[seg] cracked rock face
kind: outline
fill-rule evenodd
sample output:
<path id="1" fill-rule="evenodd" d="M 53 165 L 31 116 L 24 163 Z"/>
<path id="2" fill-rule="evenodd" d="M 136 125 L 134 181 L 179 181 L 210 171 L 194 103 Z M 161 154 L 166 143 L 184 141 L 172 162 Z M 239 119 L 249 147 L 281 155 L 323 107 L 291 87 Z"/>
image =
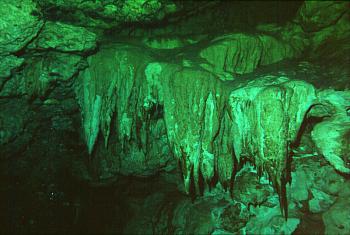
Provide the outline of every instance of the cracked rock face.
<path id="1" fill-rule="evenodd" d="M 0 22 L 0 31 L 2 32 L 0 38 L 0 79 L 10 76 L 11 72 L 22 65 L 24 59 L 11 55 L 23 49 L 32 40 L 37 36 L 39 32 L 43 25 L 43 21 L 33 14 L 36 9 L 34 5 L 31 0 L 25 0 L 17 1 L 15 5 L 12 1 L 8 1 L 4 0 L 1 2 L 2 6 L 0 10 L 1 17 Z"/>
<path id="2" fill-rule="evenodd" d="M 57 22 L 46 22 L 41 32 L 39 37 L 35 39 L 29 47 L 30 48 L 34 48 L 38 50 L 45 50 L 52 49 L 63 52 L 78 52 L 82 53 L 96 49 L 96 36 L 94 33 L 90 32 L 84 28 Z"/>
<path id="3" fill-rule="evenodd" d="M 52 18 L 58 17 L 82 26 L 85 26 L 99 28 L 109 28 L 117 26 L 122 23 L 143 21 L 144 22 L 149 22 L 153 20 L 161 20 L 167 14 L 175 12 L 177 10 L 177 6 L 172 1 L 154 0 L 149 1 L 141 0 L 136 1 L 132 0 L 120 1 L 121 0 L 113 1 L 100 1 L 102 0 L 94 1 L 90 0 L 86 1 L 81 0 L 77 1 L 73 0 L 56 1 L 52 0 L 35 0 L 42 9 L 45 15 Z"/>
<path id="4" fill-rule="evenodd" d="M 31 0 L 23 0 L 19 1 L 14 4 L 10 1 L 6 1 L 2 1 L 1 13 L 1 28 L 0 28 L 2 32 L 0 40 L 0 54 L 7 54 L 19 51 L 27 45 L 32 39 L 36 37 L 39 31 L 43 24 L 43 22 L 36 16 L 32 13 L 36 10 L 35 6 Z"/>

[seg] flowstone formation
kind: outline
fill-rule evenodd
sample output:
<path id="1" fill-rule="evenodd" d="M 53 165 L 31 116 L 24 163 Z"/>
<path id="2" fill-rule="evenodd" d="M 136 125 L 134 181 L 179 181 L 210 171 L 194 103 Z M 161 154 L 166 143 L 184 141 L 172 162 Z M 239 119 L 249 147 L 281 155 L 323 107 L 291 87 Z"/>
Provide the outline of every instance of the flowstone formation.
<path id="1" fill-rule="evenodd" d="M 202 50 L 200 54 L 201 57 L 207 60 L 210 66 L 205 65 L 205 68 L 215 73 L 226 72 L 233 74 L 243 74 L 250 73 L 256 70 L 257 67 L 272 64 L 278 62 L 284 59 L 291 59 L 299 56 L 304 48 L 306 43 L 301 39 L 299 39 L 298 46 L 293 45 L 294 41 L 289 38 L 283 41 L 283 31 L 279 37 L 276 37 L 265 34 L 258 35 L 238 34 L 233 34 L 215 38 L 210 46 Z"/>
<path id="2" fill-rule="evenodd" d="M 342 119 L 334 113 L 326 113 L 331 117 L 329 122 L 334 126 L 337 121 L 345 128 L 326 138 L 317 137 L 326 126 L 325 122 L 316 125 L 313 134 L 315 144 L 336 169 L 345 173 L 349 170 L 339 160 L 348 147 L 341 142 L 347 140 L 348 130 L 344 99 L 342 107 L 324 98 L 325 92 L 318 92 L 313 85 L 301 80 L 290 79 L 285 76 L 265 76 L 248 81 L 238 80 L 236 76 L 253 72 L 258 67 L 289 58 L 299 57 L 309 43 L 307 33 L 298 24 L 290 23 L 283 28 L 260 27 L 261 35 L 237 34 L 225 35 L 210 41 L 199 38 L 200 47 L 193 45 L 142 49 L 136 46 L 121 44 L 105 46 L 95 55 L 88 59 L 89 68 L 80 75 L 76 82 L 76 93 L 81 109 L 84 134 L 89 154 L 95 157 L 97 166 L 96 179 L 107 179 L 117 174 L 145 176 L 176 169 L 176 160 L 180 167 L 186 193 L 193 195 L 202 195 L 208 192 L 219 183 L 232 194 L 236 174 L 248 160 L 257 168 L 258 176 L 266 176 L 272 184 L 279 196 L 281 210 L 287 218 L 288 210 L 286 184 L 291 182 L 291 165 L 293 149 L 299 144 L 301 129 L 309 117 L 321 117 L 317 114 L 319 105 L 338 110 L 342 115 Z M 180 52 L 172 59 L 164 59 L 167 51 L 158 50 L 175 48 L 190 48 L 191 54 Z M 346 93 L 329 91 L 331 95 L 339 99 Z M 322 140 L 335 142 L 327 150 Z M 343 146 L 340 153 L 333 153 L 338 146 Z"/>
<path id="3" fill-rule="evenodd" d="M 350 229 L 348 208 L 350 161 L 349 31 L 349 2 L 336 2 L 266 3 L 269 14 L 259 10 L 263 3 L 215 1 L 129 0 L 0 0 L 0 109 L 0 181 L 4 182 L 10 216 L 0 221 L 0 233 L 8 233 L 18 227 L 19 233 L 42 233 L 42 228 L 59 228 L 56 233 L 87 233 L 167 234 L 182 233 L 205 234 L 306 234 L 312 229 L 314 233 L 347 234 Z M 28 209 L 23 198 L 35 202 Z M 281 14 L 293 7 L 295 12 Z"/>
<path id="4" fill-rule="evenodd" d="M 291 151 L 291 147 L 296 140 L 301 126 L 304 120 L 306 114 L 315 101 L 316 97 L 315 89 L 311 85 L 301 81 L 289 81 L 285 78 L 271 78 L 271 80 L 263 81 L 256 81 L 252 82 L 245 87 L 232 92 L 230 96 L 230 103 L 233 126 L 232 130 L 233 142 L 233 148 L 238 159 L 246 157 L 256 164 L 260 176 L 263 172 L 267 172 L 275 187 L 280 197 L 280 203 L 287 215 L 288 204 L 286 201 L 286 191 L 285 187 L 286 183 L 291 181 L 290 173 Z"/>
<path id="5" fill-rule="evenodd" d="M 175 161 L 179 162 L 186 193 L 194 195 L 203 195 L 218 183 L 232 193 L 235 176 L 246 161 L 252 162 L 257 169 L 259 177 L 265 175 L 271 181 L 279 196 L 281 208 L 287 217 L 288 209 L 286 184 L 291 182 L 291 156 L 293 147 L 298 140 L 301 127 L 314 105 L 325 102 L 312 85 L 304 81 L 292 80 L 286 77 L 266 76 L 248 82 L 242 81 L 235 83 L 224 82 L 216 75 L 198 67 L 193 66 L 189 68 L 180 66 L 175 63 L 157 60 L 148 52 L 132 46 L 119 44 L 103 49 L 88 60 L 90 66 L 82 73 L 77 81 L 76 91 L 82 113 L 85 140 L 90 154 L 100 160 L 97 179 L 103 180 L 118 173 L 130 175 L 151 175 L 164 170 L 175 169 Z"/>

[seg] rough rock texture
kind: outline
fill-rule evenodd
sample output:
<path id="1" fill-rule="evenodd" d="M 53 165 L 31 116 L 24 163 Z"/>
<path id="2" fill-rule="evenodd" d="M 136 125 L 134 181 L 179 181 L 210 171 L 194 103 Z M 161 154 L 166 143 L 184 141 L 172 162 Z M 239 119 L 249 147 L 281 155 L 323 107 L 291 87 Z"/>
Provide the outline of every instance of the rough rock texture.
<path id="1" fill-rule="evenodd" d="M 15 5 L 12 1 L 6 0 L 2 0 L 0 12 L 1 17 L 0 22 L 0 29 L 1 33 L 0 38 L 0 79 L 10 76 L 12 71 L 22 65 L 23 59 L 17 57 L 13 54 L 21 50 L 37 36 L 44 23 L 34 14 L 32 14 L 36 9 L 31 0 L 25 0 L 17 1 Z"/>
<path id="2" fill-rule="evenodd" d="M 350 121 L 348 112 L 350 101 L 350 95 L 349 91 L 345 92 L 338 92 L 331 90 L 326 90 L 319 93 L 319 97 L 320 103 L 324 104 L 323 106 L 319 107 L 315 110 L 316 114 L 324 118 L 324 120 L 318 124 L 316 124 L 312 132 L 312 137 L 317 147 L 329 162 L 340 172 L 350 174 Z"/>
<path id="3" fill-rule="evenodd" d="M 15 3 L 14 5 L 12 1 L 6 0 L 1 0 L 2 6 L 0 12 L 1 16 L 1 21 L 0 25 L 2 33 L 0 39 L 0 54 L 6 54 L 16 52 L 24 48 L 32 39 L 36 37 L 39 31 L 43 24 L 38 17 L 32 14 L 36 9 L 34 5 L 31 0 L 22 0 Z"/>
<path id="4" fill-rule="evenodd" d="M 47 52 L 31 58 L 27 58 L 26 66 L 24 68 L 21 72 L 16 74 L 4 84 L 0 93 L 0 97 L 22 96 L 27 95 L 30 97 L 37 97 L 35 96 L 43 97 L 47 96 L 47 92 L 49 92 L 60 82 L 67 82 L 81 69 L 85 67 L 85 64 L 81 57 L 76 55 L 71 55 L 55 52 Z"/>
<path id="5" fill-rule="evenodd" d="M 259 177 L 266 173 L 273 184 L 279 196 L 282 209 L 287 214 L 288 205 L 285 185 L 290 179 L 291 148 L 298 138 L 300 129 L 308 112 L 314 104 L 327 102 L 317 96 L 314 88 L 311 84 L 281 76 L 265 76 L 252 81 L 233 84 L 224 83 L 214 74 L 195 66 L 194 60 L 191 67 L 184 67 L 155 58 L 147 51 L 131 46 L 115 45 L 104 49 L 89 59 L 89 69 L 85 70 L 77 81 L 76 91 L 82 114 L 85 137 L 89 153 L 97 157 L 98 174 L 101 179 L 111 178 L 117 173 L 129 175 L 152 175 L 159 171 L 173 169 L 175 158 L 180 164 L 186 193 L 200 195 L 207 191 L 218 183 L 232 191 L 234 178 L 242 163 L 248 160 L 257 167 Z"/>
<path id="6" fill-rule="evenodd" d="M 347 211 L 340 208 L 342 204 L 346 208 L 348 185 L 343 177 L 339 175 L 328 165 L 324 165 L 325 161 L 319 156 L 311 156 L 307 154 L 300 154 L 294 158 L 292 173 L 293 177 L 290 191 L 289 216 L 287 222 L 280 213 L 278 196 L 273 190 L 272 186 L 264 176 L 257 183 L 257 173 L 253 166 L 248 164 L 236 175 L 238 187 L 243 190 L 241 194 L 235 194 L 232 199 L 222 188 L 215 188 L 209 193 L 191 203 L 189 199 L 175 191 L 169 182 L 163 183 L 154 180 L 151 184 L 163 188 L 155 193 L 143 188 L 139 189 L 139 183 L 135 182 L 132 187 L 135 192 L 142 192 L 142 195 L 132 195 L 133 190 L 126 193 L 130 199 L 126 207 L 131 209 L 130 221 L 124 228 L 124 233 L 140 234 L 145 233 L 182 233 L 235 234 L 239 233 L 258 234 L 304 234 L 311 230 L 316 234 L 347 233 Z M 327 212 L 322 215 L 322 211 L 313 212 L 314 206 L 307 206 L 316 202 Z M 331 203 L 311 193 L 316 192 L 333 199 Z M 255 204 L 257 199 L 261 199 L 261 203 Z M 269 193 L 262 194 L 262 190 Z M 305 193 L 300 192 L 305 189 Z M 302 198 L 298 196 L 306 195 Z"/>
<path id="7" fill-rule="evenodd" d="M 310 32 L 320 31 L 322 29 L 330 26 L 335 24 L 342 16 L 348 10 L 349 4 L 348 2 L 338 1 L 324 1 L 320 2 L 310 1 L 306 1 L 302 6 L 297 14 L 296 21 L 301 24 L 305 31 Z"/>
<path id="8" fill-rule="evenodd" d="M 96 142 L 104 142 L 104 146 L 108 148 L 109 154 L 100 152 L 109 157 L 112 175 L 118 172 L 126 174 L 149 175 L 168 167 L 173 168 L 172 157 L 169 153 L 168 142 L 163 115 L 163 108 L 151 95 L 153 77 L 148 77 L 146 65 L 152 59 L 139 49 L 121 45 L 113 48 L 106 48 L 94 56 L 90 57 L 88 62 L 90 67 L 83 73 L 77 81 L 82 84 L 77 87 L 79 103 L 82 109 L 85 137 L 89 153 L 92 154 Z M 103 137 L 98 141 L 98 136 Z"/>
<path id="9" fill-rule="evenodd" d="M 335 70 L 340 70 L 344 77 L 349 77 L 349 72 L 347 64 L 350 59 L 349 56 L 350 18 L 349 3 L 344 1 L 324 1 L 320 2 L 306 1 L 305 2 L 300 9 L 296 17 L 295 21 L 299 23 L 307 34 L 310 41 L 312 59 L 325 66 L 331 66 Z"/>
<path id="10" fill-rule="evenodd" d="M 300 128 L 306 114 L 316 98 L 316 95 L 313 87 L 303 82 L 272 78 L 272 80 L 267 79 L 260 81 L 259 80 L 252 82 L 245 87 L 232 92 L 230 96 L 230 103 L 233 126 L 233 147 L 237 158 L 252 157 L 251 161 L 254 162 L 259 172 L 267 171 L 277 190 L 280 195 L 281 204 L 283 204 L 286 196 L 284 186 L 290 179 L 288 172 L 290 162 L 289 155 L 289 149 L 291 145 L 296 139 Z"/>
<path id="11" fill-rule="evenodd" d="M 96 48 L 96 35 L 84 28 L 70 25 L 58 22 L 46 22 L 41 32 L 39 37 L 34 40 L 29 46 L 29 48 L 35 48 L 39 50 L 43 50 L 52 49 L 63 52 L 79 52 L 83 53 L 92 50 Z"/>
<path id="12" fill-rule="evenodd" d="M 103 230 L 131 233 L 258 234 L 304 234 L 314 227 L 316 233 L 346 233 L 348 229 L 347 198 L 349 163 L 350 110 L 348 57 L 349 47 L 349 10 L 346 2 L 304 2 L 293 21 L 257 25 L 254 19 L 239 19 L 254 12 L 246 8 L 241 12 L 219 11 L 232 3 L 179 1 L 80 1 L 64 0 L 60 1 L 0 0 L 2 4 L 0 24 L 0 166 L 2 189 L 7 197 L 5 214 L 12 215 L 0 220 L 0 228 L 10 232 L 14 226 L 24 232 L 40 233 L 40 229 L 55 222 L 59 233 L 83 233 L 98 222 Z M 23 207 L 21 183 L 30 196 L 31 208 Z M 63 220 L 44 215 L 58 210 L 71 215 Z M 132 184 L 143 177 L 140 188 Z M 146 24 L 153 29 L 146 30 L 138 26 Z M 120 34 L 118 28 L 124 28 L 129 34 Z M 96 219 L 92 220 L 87 214 L 88 210 Z M 237 27 L 243 21 L 246 28 Z M 138 38 L 131 35 L 149 35 Z"/>
<path id="13" fill-rule="evenodd" d="M 23 58 L 19 58 L 15 56 L 11 55 L 6 55 L 8 56 L 0 56 L 0 80 L 0 88 L 6 80 L 6 78 L 10 77 L 12 72 L 14 72 L 14 70 L 18 68 L 23 64 L 24 60 Z"/>
<path id="14" fill-rule="evenodd" d="M 42 9 L 45 15 L 50 18 L 59 18 L 82 26 L 86 26 L 98 28 L 109 28 L 117 26 L 122 23 L 131 22 L 136 22 L 140 21 L 144 22 L 148 22 L 156 20 L 161 20 L 166 14 L 175 12 L 177 10 L 177 6 L 171 1 L 154 0 L 150 1 L 143 0 L 137 1 L 132 0 L 120 1 L 121 0 L 113 1 L 102 1 L 100 0 L 96 1 L 90 0 L 86 1 L 80 0 L 79 1 L 73 0 L 56 1 L 52 0 L 35 0 Z"/>
<path id="15" fill-rule="evenodd" d="M 330 209 L 330 210 L 324 213 L 323 216 L 323 220 L 325 224 L 326 230 L 325 229 L 325 234 L 347 234 L 350 230 L 350 225 L 349 221 L 350 217 L 349 206 L 350 186 L 349 183 L 348 183 L 343 186 L 343 188 L 340 193 L 340 197 L 336 202 Z"/>
<path id="16" fill-rule="evenodd" d="M 228 35 L 215 39 L 209 47 L 204 49 L 200 53 L 201 57 L 206 59 L 211 64 L 209 68 L 206 66 L 211 72 L 219 73 L 223 71 L 236 74 L 243 74 L 253 72 L 258 66 L 271 64 L 286 59 L 294 58 L 299 55 L 301 51 L 297 51 L 289 44 L 267 35 L 256 35 L 234 34 L 232 35 Z"/>

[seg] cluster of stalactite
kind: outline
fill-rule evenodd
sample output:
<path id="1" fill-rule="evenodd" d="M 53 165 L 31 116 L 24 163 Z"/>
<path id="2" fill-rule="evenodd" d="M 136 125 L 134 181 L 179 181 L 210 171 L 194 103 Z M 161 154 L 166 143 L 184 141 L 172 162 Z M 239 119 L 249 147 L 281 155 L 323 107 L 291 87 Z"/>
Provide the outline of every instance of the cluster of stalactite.
<path id="1" fill-rule="evenodd" d="M 219 183 L 231 193 L 236 173 L 247 160 L 254 164 L 260 176 L 267 175 L 280 197 L 281 208 L 287 216 L 286 184 L 291 181 L 290 174 L 291 149 L 297 139 L 300 128 L 309 111 L 319 99 L 313 86 L 303 81 L 291 80 L 286 77 L 266 76 L 249 81 L 234 84 L 221 81 L 215 74 L 199 68 L 186 68 L 173 63 L 158 62 L 146 53 L 136 48 L 118 45 L 113 48 L 106 48 L 89 59 L 89 67 L 77 81 L 76 90 L 82 113 L 86 142 L 90 154 L 100 154 L 93 150 L 104 141 L 106 148 L 115 148 L 109 154 L 109 159 L 136 159 L 142 169 L 150 158 L 157 162 L 166 157 L 177 159 L 180 167 L 186 192 L 194 196 L 202 194 Z M 142 152 L 144 159 L 138 157 Z M 159 144 L 163 149 L 157 148 Z"/>

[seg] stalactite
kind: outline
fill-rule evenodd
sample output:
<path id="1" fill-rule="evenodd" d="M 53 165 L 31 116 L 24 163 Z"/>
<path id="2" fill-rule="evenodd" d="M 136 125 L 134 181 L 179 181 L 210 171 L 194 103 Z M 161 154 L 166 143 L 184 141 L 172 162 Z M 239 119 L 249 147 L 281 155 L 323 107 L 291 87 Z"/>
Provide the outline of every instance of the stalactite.
<path id="1" fill-rule="evenodd" d="M 251 162 L 257 170 L 258 177 L 268 174 L 269 179 L 279 196 L 281 210 L 286 218 L 288 214 L 288 207 L 286 185 L 290 180 L 290 146 L 296 139 L 301 126 L 306 115 L 317 99 L 314 87 L 306 82 L 294 80 L 279 76 L 267 76 L 236 86 L 225 84 L 215 75 L 207 71 L 181 67 L 173 64 L 156 62 L 148 55 L 137 50 L 131 52 L 119 47 L 117 51 L 106 50 L 106 54 L 116 59 L 105 64 L 108 69 L 99 67 L 105 60 L 104 55 L 97 55 L 88 61 L 93 65 L 81 76 L 82 86 L 77 91 L 81 106 L 88 151 L 92 153 L 100 131 L 106 144 L 109 138 L 111 122 L 115 122 L 117 139 L 120 143 L 116 152 L 133 158 L 141 158 L 148 162 L 153 156 L 149 155 L 154 137 L 158 131 L 156 123 L 160 120 L 164 125 L 169 151 L 168 155 L 172 155 L 178 160 L 182 173 L 185 191 L 193 196 L 203 194 L 203 190 L 210 189 L 214 184 L 219 183 L 232 194 L 236 174 L 246 162 Z"/>
<path id="2" fill-rule="evenodd" d="M 242 156 L 250 156 L 251 161 L 255 163 L 259 176 L 265 171 L 267 171 L 280 198 L 280 205 L 282 213 L 287 217 L 288 211 L 288 204 L 286 196 L 286 187 L 288 171 L 289 167 L 287 165 L 290 154 L 288 150 L 290 141 L 294 141 L 307 111 L 316 99 L 316 95 L 313 87 L 309 84 L 298 81 L 281 80 L 280 82 L 272 82 L 267 79 L 265 80 L 257 80 L 246 87 L 238 89 L 231 93 L 230 102 L 233 121 L 234 141 L 234 147 L 235 153 L 238 159 Z"/>

